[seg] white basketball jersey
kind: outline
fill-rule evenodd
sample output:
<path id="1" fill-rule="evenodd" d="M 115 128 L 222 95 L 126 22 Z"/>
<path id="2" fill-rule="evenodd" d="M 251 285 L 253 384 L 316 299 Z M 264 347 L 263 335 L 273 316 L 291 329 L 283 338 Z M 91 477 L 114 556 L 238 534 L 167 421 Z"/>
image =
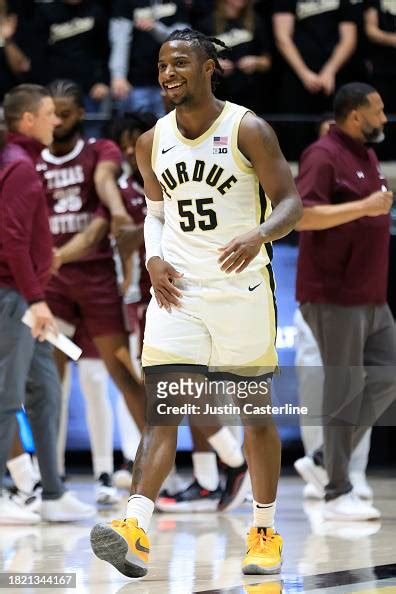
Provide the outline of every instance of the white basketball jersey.
<path id="1" fill-rule="evenodd" d="M 188 279 L 219 279 L 227 276 L 220 268 L 218 261 L 220 254 L 218 250 L 239 235 L 252 230 L 265 220 L 272 208 L 260 187 L 258 179 L 251 165 L 238 148 L 238 132 L 241 119 L 250 110 L 227 101 L 222 112 L 206 132 L 194 140 L 183 137 L 177 127 L 175 110 L 158 120 L 155 130 L 152 153 L 152 167 L 163 190 L 165 218 L 162 240 L 163 257 Z M 257 272 L 262 269 L 271 261 L 265 246 L 243 273 Z"/>

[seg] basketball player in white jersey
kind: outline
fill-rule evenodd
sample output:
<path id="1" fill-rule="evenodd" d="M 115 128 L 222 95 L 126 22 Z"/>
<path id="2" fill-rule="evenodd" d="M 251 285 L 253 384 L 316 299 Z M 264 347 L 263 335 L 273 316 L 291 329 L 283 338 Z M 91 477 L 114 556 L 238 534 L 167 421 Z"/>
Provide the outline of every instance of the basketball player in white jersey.
<path id="1" fill-rule="evenodd" d="M 212 93 L 212 78 L 220 69 L 215 44 L 222 44 L 195 31 L 176 30 L 161 47 L 159 57 L 159 84 L 175 109 L 157 122 L 155 128 L 140 137 L 137 147 L 138 164 L 144 180 L 148 214 L 145 223 L 146 261 L 155 297 L 148 306 L 142 360 L 145 373 L 148 401 L 155 405 L 161 382 L 177 375 L 178 368 L 188 370 L 178 378 L 196 380 L 207 368 L 229 370 L 237 387 L 242 374 L 251 382 L 253 376 L 260 380 L 277 367 L 275 344 L 276 318 L 271 265 L 271 242 L 289 234 L 302 215 L 302 206 L 288 166 L 280 150 L 275 134 L 268 125 L 245 108 L 218 100 Z M 124 520 L 114 520 L 111 525 L 96 525 L 91 532 L 91 543 L 96 556 L 113 564 L 124 576 L 137 577 L 146 575 L 150 546 L 147 531 L 158 492 L 174 461 L 178 423 L 183 413 L 161 420 L 149 418 L 134 464 L 131 492 Z M 251 477 L 253 494 L 253 525 L 248 536 L 248 551 L 242 566 L 243 573 L 266 574 L 280 572 L 282 540 L 273 527 L 280 465 L 280 440 L 271 418 L 264 422 L 256 417 L 256 422 L 245 425 L 245 451 Z M 172 398 L 169 390 L 167 399 L 171 405 L 187 401 L 179 395 Z M 258 400 L 268 404 L 268 380 Z"/>

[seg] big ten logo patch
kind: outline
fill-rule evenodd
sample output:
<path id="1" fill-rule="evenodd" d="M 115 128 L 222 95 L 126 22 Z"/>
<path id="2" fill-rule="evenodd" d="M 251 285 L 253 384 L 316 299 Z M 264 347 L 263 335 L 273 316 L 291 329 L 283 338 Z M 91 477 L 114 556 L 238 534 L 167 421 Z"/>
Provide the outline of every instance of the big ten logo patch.
<path id="1" fill-rule="evenodd" d="M 228 152 L 228 136 L 214 136 L 213 139 L 213 154 L 227 154 Z"/>
<path id="2" fill-rule="evenodd" d="M 214 147 L 213 150 L 213 154 L 227 154 L 228 152 L 228 148 L 226 147 Z"/>

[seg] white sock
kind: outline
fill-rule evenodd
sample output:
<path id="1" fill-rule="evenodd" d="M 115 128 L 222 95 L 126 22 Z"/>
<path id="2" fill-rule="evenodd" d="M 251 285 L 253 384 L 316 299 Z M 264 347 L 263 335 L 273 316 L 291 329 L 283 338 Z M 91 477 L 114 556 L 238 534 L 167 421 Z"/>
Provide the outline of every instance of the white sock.
<path id="1" fill-rule="evenodd" d="M 235 468 L 241 466 L 244 462 L 244 458 L 241 447 L 237 440 L 227 427 L 223 427 L 213 435 L 207 439 L 209 443 L 222 461 L 227 465 Z"/>
<path id="2" fill-rule="evenodd" d="M 140 442 L 141 436 L 140 432 L 126 405 L 124 397 L 120 393 L 116 403 L 116 416 L 121 443 L 121 447 L 123 455 L 126 460 L 135 460 L 136 452 Z"/>
<path id="3" fill-rule="evenodd" d="M 244 440 L 244 430 L 243 426 L 233 425 L 231 425 L 227 427 L 229 430 L 235 438 L 240 446 L 243 446 Z"/>
<path id="4" fill-rule="evenodd" d="M 253 500 L 253 526 L 263 528 L 274 528 L 274 520 L 276 508 L 276 500 L 271 503 L 259 503 Z"/>
<path id="5" fill-rule="evenodd" d="M 198 482 L 201 487 L 210 491 L 214 491 L 219 485 L 219 476 L 216 455 L 214 452 L 193 452 L 192 456 L 194 477 Z"/>
<path id="6" fill-rule="evenodd" d="M 60 476 L 65 476 L 65 453 L 67 437 L 68 421 L 68 411 L 71 382 L 71 364 L 66 364 L 62 385 L 61 398 L 61 402 L 57 448 L 58 470 Z"/>
<path id="7" fill-rule="evenodd" d="M 17 488 L 25 493 L 31 493 L 35 484 L 35 475 L 33 466 L 30 455 L 26 453 L 24 453 L 16 457 L 7 461 L 7 466 L 13 481 Z"/>
<path id="8" fill-rule="evenodd" d="M 41 475 L 39 467 L 38 460 L 36 455 L 33 455 L 32 458 L 32 463 L 33 467 L 35 484 L 40 481 L 41 481 Z"/>
<path id="9" fill-rule="evenodd" d="M 85 401 L 86 407 L 86 416 L 90 439 L 94 476 L 97 478 L 103 473 L 113 474 L 114 469 L 113 462 L 113 413 L 109 398 L 108 387 L 108 372 L 103 362 L 99 359 L 88 359 L 81 359 L 78 364 L 80 385 Z"/>
<path id="10" fill-rule="evenodd" d="M 126 514 L 126 518 L 137 518 L 138 526 L 141 528 L 147 533 L 149 524 L 153 513 L 154 507 L 154 502 L 150 499 L 142 495 L 136 494 L 130 496 L 128 500 Z"/>

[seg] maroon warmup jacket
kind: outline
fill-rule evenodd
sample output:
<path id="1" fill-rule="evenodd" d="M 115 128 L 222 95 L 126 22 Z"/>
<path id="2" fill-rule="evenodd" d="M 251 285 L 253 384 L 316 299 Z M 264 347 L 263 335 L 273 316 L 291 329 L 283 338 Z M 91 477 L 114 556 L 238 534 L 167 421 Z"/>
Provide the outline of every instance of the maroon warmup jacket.
<path id="1" fill-rule="evenodd" d="M 6 146 L 0 151 L 0 286 L 15 289 L 30 303 L 44 299 L 44 289 L 48 279 L 52 258 L 52 239 L 49 227 L 47 207 L 41 181 L 35 169 L 35 162 L 43 147 L 39 142 L 20 134 L 8 134 Z"/>

